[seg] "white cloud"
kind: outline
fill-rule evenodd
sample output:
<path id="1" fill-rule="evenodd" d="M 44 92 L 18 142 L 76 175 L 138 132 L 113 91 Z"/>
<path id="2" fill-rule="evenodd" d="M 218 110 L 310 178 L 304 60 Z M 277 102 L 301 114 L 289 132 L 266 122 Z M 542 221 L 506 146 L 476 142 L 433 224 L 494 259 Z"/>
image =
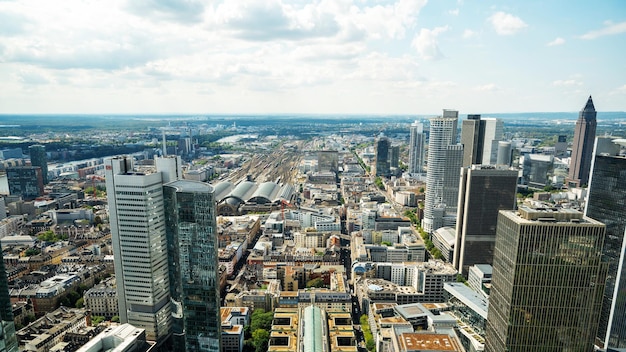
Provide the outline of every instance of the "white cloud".
<path id="1" fill-rule="evenodd" d="M 476 86 L 475 85 L 474 90 L 484 92 L 491 92 L 500 90 L 500 87 L 493 83 L 489 83 L 487 84 Z"/>
<path id="2" fill-rule="evenodd" d="M 522 19 L 513 15 L 507 13 L 501 12 L 497 12 L 488 18 L 497 34 L 502 35 L 512 35 L 518 32 L 524 28 L 528 26 Z"/>
<path id="3" fill-rule="evenodd" d="M 626 32 L 626 22 L 622 22 L 614 24 L 610 22 L 605 22 L 605 28 L 590 31 L 579 37 L 582 39 L 590 40 L 595 39 L 599 37 L 624 33 Z"/>
<path id="4" fill-rule="evenodd" d="M 438 44 L 437 37 L 449 29 L 448 25 L 440 27 L 437 27 L 431 30 L 424 28 L 421 29 L 419 33 L 414 38 L 412 42 L 412 47 L 416 48 L 421 57 L 425 60 L 438 60 L 443 58 L 444 56 L 440 50 Z"/>
<path id="5" fill-rule="evenodd" d="M 546 46 L 556 46 L 561 45 L 565 43 L 565 40 L 559 36 L 552 41 L 546 44 Z"/>
<path id="6" fill-rule="evenodd" d="M 465 39 L 469 39 L 477 36 L 478 33 L 469 29 L 465 29 L 462 36 Z"/>
<path id="7" fill-rule="evenodd" d="M 611 92 L 610 91 L 610 95 L 626 95 L 626 84 L 625 84 L 621 86 L 616 88 Z"/>
<path id="8" fill-rule="evenodd" d="M 582 86 L 583 83 L 582 82 L 575 79 L 569 79 L 567 80 L 556 80 L 552 82 L 553 87 L 554 86 L 561 87 L 569 87 Z"/>
<path id="9" fill-rule="evenodd" d="M 455 16 L 458 16 L 460 12 L 459 8 L 455 8 L 455 9 L 450 10 L 449 9 L 448 14 Z"/>

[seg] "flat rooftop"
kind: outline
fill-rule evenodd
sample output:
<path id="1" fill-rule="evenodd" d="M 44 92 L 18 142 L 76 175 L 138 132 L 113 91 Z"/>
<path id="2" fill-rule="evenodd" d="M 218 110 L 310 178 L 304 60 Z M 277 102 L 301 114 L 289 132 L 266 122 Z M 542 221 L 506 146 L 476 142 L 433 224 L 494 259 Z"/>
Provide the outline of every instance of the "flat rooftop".
<path id="1" fill-rule="evenodd" d="M 450 336 L 444 334 L 422 333 L 404 333 L 399 336 L 400 347 L 401 351 L 461 351 L 457 343 L 450 338 Z"/>

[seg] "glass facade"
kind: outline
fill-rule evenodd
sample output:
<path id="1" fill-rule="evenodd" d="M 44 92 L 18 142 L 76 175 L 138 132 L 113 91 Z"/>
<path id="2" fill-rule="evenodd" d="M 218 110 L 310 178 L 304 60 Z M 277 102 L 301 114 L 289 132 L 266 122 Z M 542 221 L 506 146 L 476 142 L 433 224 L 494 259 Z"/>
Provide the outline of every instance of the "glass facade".
<path id="1" fill-rule="evenodd" d="M 609 268 L 602 307 L 598 337 L 600 341 L 608 342 L 608 347 L 626 348 L 626 276 L 623 271 L 625 262 L 624 241 L 626 226 L 626 157 L 598 155 L 595 156 L 586 209 L 586 215 L 606 224 L 606 239 L 603 252 L 603 260 L 609 264 Z M 620 273 L 620 264 L 622 268 Z"/>
<path id="2" fill-rule="evenodd" d="M 520 214 L 513 211 L 500 211 L 498 219 L 492 285 L 487 323 L 485 352 L 518 351 L 592 351 L 597 329 L 607 269 L 607 265 L 601 261 L 601 252 L 605 236 L 605 225 L 589 218 L 576 217 L 576 211 L 553 211 L 545 208 L 529 211 L 527 217 L 521 206 Z"/>
<path id="3" fill-rule="evenodd" d="M 216 219 L 213 189 L 210 185 L 198 182 L 180 180 L 164 185 L 164 191 L 166 215 L 166 230 L 168 241 L 169 263 L 171 284 L 170 291 L 173 303 L 173 349 L 183 351 L 220 351 L 220 331 L 221 325 L 220 314 Z"/>
<path id="4" fill-rule="evenodd" d="M 4 263 L 0 254 L 0 351 L 7 352 L 18 352 L 18 343 L 15 332 L 15 326 L 13 316 L 12 305 L 10 299 L 7 278 Z M 0 253 L 2 253 L 2 249 L 0 247 Z"/>

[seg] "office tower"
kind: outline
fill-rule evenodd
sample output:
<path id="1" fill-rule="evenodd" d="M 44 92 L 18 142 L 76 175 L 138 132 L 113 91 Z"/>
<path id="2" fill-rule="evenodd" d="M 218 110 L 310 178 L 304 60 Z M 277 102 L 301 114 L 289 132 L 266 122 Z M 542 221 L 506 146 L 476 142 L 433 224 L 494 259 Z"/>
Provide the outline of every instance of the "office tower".
<path id="1" fill-rule="evenodd" d="M 607 264 L 602 261 L 602 251 L 605 235 L 605 224 L 584 216 L 577 210 L 523 205 L 516 211 L 500 211 L 498 218 L 492 282 L 487 320 L 485 352 L 518 351 L 593 351 L 593 345 L 597 330 L 607 270 Z"/>
<path id="2" fill-rule="evenodd" d="M 410 130 L 409 155 L 409 174 L 415 174 L 422 173 L 424 169 L 425 141 L 425 135 L 423 129 L 423 124 L 416 121 L 411 125 Z"/>
<path id="3" fill-rule="evenodd" d="M 603 252 L 604 260 L 608 262 L 609 266 L 601 313 L 600 324 L 598 332 L 598 339 L 605 344 L 605 347 L 626 348 L 626 240 L 626 177 L 626 156 L 619 155 L 620 147 L 618 143 L 626 144 L 624 139 L 607 138 L 597 137 L 595 146 L 585 215 L 606 224 L 606 238 Z"/>
<path id="4" fill-rule="evenodd" d="M 376 157 L 375 172 L 375 176 L 382 176 L 387 177 L 390 173 L 389 152 L 390 146 L 390 142 L 388 138 L 384 137 L 380 137 L 376 143 Z"/>
<path id="5" fill-rule="evenodd" d="M 19 167 L 12 167 L 6 169 L 9 192 L 12 195 L 16 195 L 20 196 L 26 200 L 30 200 L 42 196 L 44 193 L 44 185 L 41 167 L 27 166 L 21 166 Z"/>
<path id="6" fill-rule="evenodd" d="M 459 186 L 459 174 L 463 160 L 464 147 L 460 144 L 446 146 L 445 157 L 445 161 L 443 181 L 443 196 L 442 200 L 445 205 L 446 212 L 456 213 L 458 204 Z M 453 224 L 446 224 L 446 226 L 453 226 Z"/>
<path id="7" fill-rule="evenodd" d="M 116 279 L 120 321 L 144 329 L 148 340 L 157 341 L 160 345 L 170 334 L 171 314 L 167 243 L 165 228 L 162 179 L 162 172 L 146 173 L 134 171 L 131 157 L 122 156 L 105 159 L 105 174 Z"/>
<path id="8" fill-rule="evenodd" d="M 462 121 L 461 143 L 464 147 L 463 166 L 469 166 L 473 164 L 493 164 L 497 163 L 498 143 L 502 138 L 503 134 L 503 124 L 502 120 L 493 118 L 481 118 L 481 115 L 468 115 L 467 119 Z"/>
<path id="9" fill-rule="evenodd" d="M 29 145 L 29 151 L 31 163 L 32 166 L 39 167 L 41 168 L 42 172 L 43 181 L 44 185 L 49 183 L 48 180 L 48 172 L 47 157 L 44 145 Z"/>
<path id="10" fill-rule="evenodd" d="M 557 141 L 555 145 L 555 156 L 560 157 L 566 156 L 567 154 L 567 136 L 565 135 L 560 135 L 557 137 Z"/>
<path id="11" fill-rule="evenodd" d="M 338 172 L 338 150 L 324 150 L 322 151 L 318 151 L 318 172 Z"/>
<path id="12" fill-rule="evenodd" d="M 456 239 L 454 261 L 455 268 L 464 275 L 468 275 L 468 267 L 477 264 L 493 264 L 493 255 L 496 239 L 496 232 L 497 218 L 499 210 L 514 210 L 516 205 L 517 171 L 504 168 L 497 168 L 490 166 L 473 165 L 469 168 L 462 168 L 459 188 L 458 209 L 456 225 Z"/>
<path id="13" fill-rule="evenodd" d="M 498 144 L 497 160 L 496 164 L 499 165 L 504 165 L 509 166 L 511 165 L 512 151 L 512 147 L 511 142 L 505 141 L 499 141 Z"/>
<path id="14" fill-rule="evenodd" d="M 7 352 L 18 352 L 18 343 L 16 335 L 12 305 L 10 299 L 7 276 L 2 255 L 2 249 L 0 246 L 0 351 Z"/>
<path id="15" fill-rule="evenodd" d="M 596 131 L 596 112 L 591 95 L 586 104 L 579 114 L 579 117 L 576 123 L 569 170 L 569 174 L 567 182 L 568 186 L 572 187 L 576 187 L 587 184 L 590 170 L 593 151 L 593 147 Z"/>
<path id="16" fill-rule="evenodd" d="M 186 180 L 178 180 L 163 186 L 165 213 L 165 220 L 168 243 L 170 278 L 170 294 L 174 303 L 172 324 L 173 344 L 174 350 L 187 351 L 220 351 L 220 329 L 221 325 L 219 293 L 218 247 L 215 215 L 215 204 L 213 187 L 205 183 Z"/>
<path id="17" fill-rule="evenodd" d="M 398 146 L 391 146 L 389 151 L 390 155 L 390 167 L 397 168 L 399 167 L 399 163 L 400 147 Z"/>
<path id="18" fill-rule="evenodd" d="M 183 178 L 182 165 L 181 157 L 176 155 L 168 155 L 170 156 L 158 157 L 155 158 L 155 165 L 157 171 L 161 172 L 162 176 L 162 180 L 163 184 L 177 180 Z"/>
<path id="19" fill-rule="evenodd" d="M 426 232 L 431 233 L 438 228 L 443 226 L 443 212 L 442 208 L 443 200 L 444 175 L 446 168 L 446 153 L 450 145 L 456 144 L 457 134 L 458 111 L 450 110 L 443 110 L 443 116 L 430 119 L 430 129 L 426 193 L 425 197 L 424 218 L 422 224 L 423 228 Z"/>

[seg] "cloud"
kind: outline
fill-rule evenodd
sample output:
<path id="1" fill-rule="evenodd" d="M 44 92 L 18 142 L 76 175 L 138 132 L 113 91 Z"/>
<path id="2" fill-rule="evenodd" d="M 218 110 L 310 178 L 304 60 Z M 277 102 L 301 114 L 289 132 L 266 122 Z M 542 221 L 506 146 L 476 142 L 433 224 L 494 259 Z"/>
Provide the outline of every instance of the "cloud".
<path id="1" fill-rule="evenodd" d="M 199 0 L 143 0 L 139 1 L 133 0 L 127 0 L 126 8 L 133 14 L 142 17 L 150 16 L 160 20 L 169 20 L 184 23 L 196 23 L 202 21 L 206 2 Z"/>
<path id="2" fill-rule="evenodd" d="M 597 30 L 593 30 L 579 37 L 582 39 L 589 40 L 598 38 L 603 36 L 619 34 L 626 32 L 626 22 L 621 22 L 616 24 L 610 23 L 605 23 L 605 28 Z"/>
<path id="3" fill-rule="evenodd" d="M 569 87 L 582 86 L 583 83 L 582 82 L 575 79 L 570 79 L 568 80 L 557 80 L 552 82 L 553 87 L 554 86 L 561 87 Z"/>
<path id="4" fill-rule="evenodd" d="M 546 46 L 557 46 L 561 45 L 565 43 L 565 40 L 559 36 L 552 41 L 546 44 Z"/>
<path id="5" fill-rule="evenodd" d="M 490 92 L 496 91 L 500 90 L 500 87 L 493 83 L 488 83 L 490 84 L 486 84 L 473 87 L 475 91 Z"/>
<path id="6" fill-rule="evenodd" d="M 608 94 L 613 95 L 626 95 L 626 84 L 625 84 L 621 86 L 616 88 Z"/>
<path id="7" fill-rule="evenodd" d="M 455 8 L 455 9 L 450 10 L 449 9 L 448 14 L 455 16 L 458 16 L 460 11 L 459 8 Z"/>
<path id="8" fill-rule="evenodd" d="M 498 35 L 512 35 L 518 32 L 528 25 L 520 18 L 513 15 L 502 12 L 497 12 L 487 19 L 492 23 L 494 29 Z"/>
<path id="9" fill-rule="evenodd" d="M 431 30 L 424 28 L 421 29 L 419 33 L 414 38 L 412 42 L 412 47 L 416 48 L 421 57 L 425 60 L 438 60 L 444 58 L 444 56 L 440 50 L 438 44 L 437 37 L 449 29 L 448 25 L 440 27 L 437 27 Z"/>
<path id="10" fill-rule="evenodd" d="M 469 39 L 477 36 L 478 33 L 469 29 L 465 29 L 462 36 L 465 39 Z"/>
<path id="11" fill-rule="evenodd" d="M 16 35 L 24 33 L 31 24 L 31 20 L 21 14 L 9 12 L 0 12 L 0 37 L 7 37 Z"/>

